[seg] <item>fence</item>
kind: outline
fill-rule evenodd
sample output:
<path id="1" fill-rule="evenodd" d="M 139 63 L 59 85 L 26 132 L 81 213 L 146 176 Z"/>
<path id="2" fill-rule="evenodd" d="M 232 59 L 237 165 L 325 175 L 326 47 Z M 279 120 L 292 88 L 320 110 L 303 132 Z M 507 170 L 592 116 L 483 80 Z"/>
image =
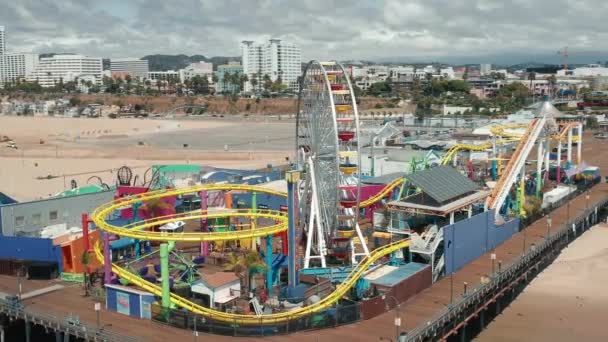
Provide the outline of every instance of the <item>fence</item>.
<path id="1" fill-rule="evenodd" d="M 574 238 L 582 233 L 585 229 L 590 227 L 594 222 L 598 222 L 598 208 L 605 208 L 608 204 L 608 197 L 593 205 L 581 214 L 561 225 L 559 230 L 539 245 L 529 248 L 509 267 L 493 276 L 491 281 L 486 284 L 480 284 L 465 295 L 458 299 L 451 305 L 437 314 L 426 323 L 401 336 L 400 341 L 424 341 L 437 339 L 443 327 L 458 319 L 463 319 L 468 308 L 483 302 L 485 297 L 497 289 L 503 288 L 507 284 L 527 272 L 533 266 L 545 265 L 550 262 L 548 258 L 543 258 L 547 251 L 562 243 L 566 245 L 570 239 L 570 235 Z"/>
<path id="2" fill-rule="evenodd" d="M 25 308 L 19 301 L 7 301 L 0 298 L 0 313 L 4 314 L 11 318 L 22 319 L 27 322 L 31 322 L 55 331 L 60 331 L 73 336 L 87 340 L 111 342 L 134 342 L 139 340 L 128 336 L 115 333 L 106 329 L 93 326 L 80 322 L 76 319 L 66 317 L 62 318 L 47 313 L 39 312 L 31 308 Z"/>
<path id="3" fill-rule="evenodd" d="M 222 322 L 200 316 L 184 310 L 169 309 L 164 311 L 158 304 L 152 304 L 152 320 L 178 328 L 207 333 L 231 336 L 267 336 L 288 334 L 300 331 L 305 331 L 328 328 L 334 328 L 341 325 L 350 324 L 358 321 L 362 319 L 362 303 L 356 303 L 329 309 L 292 320 L 290 319 L 285 322 L 271 325 L 266 324 L 254 325 L 240 325 L 236 320 L 232 323 Z"/>

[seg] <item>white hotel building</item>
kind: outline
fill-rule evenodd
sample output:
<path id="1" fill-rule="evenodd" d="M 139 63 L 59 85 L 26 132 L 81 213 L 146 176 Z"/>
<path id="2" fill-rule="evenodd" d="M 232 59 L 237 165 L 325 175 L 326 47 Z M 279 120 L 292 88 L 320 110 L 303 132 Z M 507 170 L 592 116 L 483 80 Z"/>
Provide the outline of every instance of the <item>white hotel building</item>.
<path id="1" fill-rule="evenodd" d="M 143 79 L 147 78 L 149 70 L 149 64 L 148 60 L 144 60 L 135 58 L 115 58 L 110 60 L 110 71 L 113 73 L 122 73 L 129 74 L 133 78 L 138 78 Z"/>
<path id="2" fill-rule="evenodd" d="M 38 64 L 39 58 L 38 54 L 28 53 L 5 53 L 3 56 L 3 63 L 1 67 L 3 68 L 2 76 L 4 83 L 13 82 L 19 80 L 25 79 L 32 73 L 33 73 Z"/>
<path id="3" fill-rule="evenodd" d="M 280 78 L 290 91 L 297 92 L 299 89 L 298 79 L 301 75 L 301 51 L 299 47 L 293 44 L 287 43 L 277 39 L 272 39 L 267 42 L 262 44 L 258 44 L 251 41 L 243 41 L 241 44 L 241 50 L 243 70 L 250 80 L 257 76 L 257 90 L 262 88 L 264 75 L 268 75 L 273 82 Z M 250 81 L 245 84 L 245 91 L 252 91 L 253 88 Z"/>
<path id="4" fill-rule="evenodd" d="M 6 49 L 6 35 L 4 26 L 0 26 L 0 86 L 6 83 L 24 79 L 34 71 L 38 63 L 38 55 L 31 53 L 9 53 Z"/>
<path id="5" fill-rule="evenodd" d="M 28 81 L 37 81 L 43 87 L 51 87 L 60 82 L 64 82 L 74 81 L 78 78 L 90 80 L 95 80 L 95 84 L 100 84 L 102 79 L 102 73 L 103 71 L 101 58 L 84 56 L 82 55 L 71 54 L 69 55 L 56 55 L 52 57 L 45 58 L 41 58 L 37 67 L 28 77 Z"/>

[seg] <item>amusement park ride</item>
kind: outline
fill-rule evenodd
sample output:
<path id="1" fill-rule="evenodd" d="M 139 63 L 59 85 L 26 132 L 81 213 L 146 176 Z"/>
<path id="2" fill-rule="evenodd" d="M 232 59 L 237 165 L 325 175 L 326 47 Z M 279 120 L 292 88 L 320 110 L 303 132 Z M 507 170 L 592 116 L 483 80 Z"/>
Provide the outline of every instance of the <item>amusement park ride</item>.
<path id="1" fill-rule="evenodd" d="M 367 241 L 368 235 L 362 225 L 362 212 L 378 204 L 411 186 L 405 178 L 398 178 L 364 200 L 362 194 L 360 125 L 357 104 L 349 76 L 339 63 L 311 61 L 306 67 L 302 80 L 298 106 L 296 132 L 297 170 L 287 172 L 287 193 L 257 186 L 230 184 L 207 184 L 186 188 L 156 190 L 118 199 L 96 209 L 93 215 L 94 222 L 104 233 L 104 243 L 95 245 L 95 255 L 105 266 L 106 282 L 110 282 L 112 273 L 127 283 L 137 286 L 160 297 L 162 308 L 179 307 L 217 321 L 245 325 L 275 324 L 288 321 L 330 308 L 347 295 L 371 266 L 382 262 L 386 257 L 410 247 L 409 235 L 397 235 L 384 245 L 371 249 Z M 289 268 L 289 287 L 298 286 L 298 270 L 316 267 L 326 268 L 329 264 L 328 256 L 350 265 L 348 275 L 326 296 L 311 304 L 287 311 L 253 315 L 230 313 L 211 309 L 172 292 L 170 288 L 169 261 L 177 242 L 196 242 L 201 244 L 201 256 L 209 255 L 209 243 L 266 238 L 266 257 L 272 256 L 272 236 L 287 236 Z M 578 159 L 581 164 L 582 129 L 577 123 L 563 126 L 561 133 L 552 117 L 552 107 L 546 107 L 541 110 L 541 116 L 528 125 L 524 134 L 510 132 L 513 126 L 502 126 L 492 129 L 496 139 L 491 143 L 480 145 L 457 145 L 446 153 L 442 162 L 445 166 L 456 159 L 459 151 L 493 151 L 493 170 L 497 169 L 497 150 L 501 145 L 517 143 L 517 147 L 502 172 L 485 203 L 486 210 L 495 209 L 497 218 L 508 194 L 514 185 L 526 175 L 526 161 L 536 143 L 538 147 L 537 166 L 538 185 L 541 183 L 541 170 L 549 170 L 550 140 L 555 139 L 561 156 L 561 142 L 567 134 L 568 152 L 567 162 L 571 163 L 572 141 L 578 141 Z M 159 251 L 161 280 L 160 285 L 113 261 L 109 249 L 110 237 L 126 237 L 140 241 L 155 241 L 160 243 Z M 126 226 L 113 225 L 109 219 L 123 208 L 153 201 L 191 194 L 201 196 L 201 208 L 183 213 L 167 215 L 136 221 Z M 243 192 L 287 198 L 287 212 L 256 208 L 254 204 L 248 209 L 208 208 L 206 199 L 211 193 Z M 206 224 L 209 220 L 227 217 L 231 220 L 250 220 L 250 224 L 234 230 L 214 230 Z M 154 227 L 179 222 L 204 222 L 200 231 L 192 232 L 155 231 Z M 298 258 L 297 248 L 301 244 L 305 250 L 303 257 Z M 274 224 L 256 224 L 262 220 L 272 221 Z M 578 129 L 578 139 L 573 138 L 573 129 Z M 268 283 L 268 292 L 272 291 L 273 283 Z M 558 156 L 557 167 L 559 171 L 561 160 Z"/>

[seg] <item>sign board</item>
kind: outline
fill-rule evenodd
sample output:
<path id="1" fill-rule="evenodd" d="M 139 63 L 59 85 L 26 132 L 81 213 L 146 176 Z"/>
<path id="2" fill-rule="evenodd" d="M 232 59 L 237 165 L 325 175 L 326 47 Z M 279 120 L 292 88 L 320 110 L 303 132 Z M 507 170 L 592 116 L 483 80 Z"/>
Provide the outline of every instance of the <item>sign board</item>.
<path id="1" fill-rule="evenodd" d="M 120 313 L 128 315 L 130 314 L 130 301 L 129 294 L 120 292 L 116 292 L 117 300 L 117 312 Z"/>
<path id="2" fill-rule="evenodd" d="M 94 304 L 94 310 L 96 311 L 100 311 L 101 309 L 101 304 L 97 302 L 97 303 Z"/>
<path id="3" fill-rule="evenodd" d="M 151 311 L 151 303 L 142 301 L 141 306 L 141 318 L 147 319 L 151 319 L 152 316 Z"/>
<path id="4" fill-rule="evenodd" d="M 401 326 L 401 319 L 400 317 L 396 317 L 395 320 L 395 326 Z"/>

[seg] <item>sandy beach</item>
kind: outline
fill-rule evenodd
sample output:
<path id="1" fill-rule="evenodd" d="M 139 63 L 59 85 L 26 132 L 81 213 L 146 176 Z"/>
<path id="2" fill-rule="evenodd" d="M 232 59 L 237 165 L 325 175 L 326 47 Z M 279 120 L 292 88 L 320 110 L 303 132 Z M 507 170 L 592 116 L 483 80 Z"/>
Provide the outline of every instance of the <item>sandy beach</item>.
<path id="1" fill-rule="evenodd" d="M 517 299 L 475 339 L 482 342 L 509 341 L 608 341 L 608 329 L 603 323 L 608 315 L 608 292 L 605 287 L 608 280 L 608 224 L 603 224 L 594 227 L 580 237 L 564 250 L 557 259 L 532 282 Z"/>
<path id="2" fill-rule="evenodd" d="M 229 168 L 252 169 L 285 163 L 293 153 L 293 122 L 274 122 L 257 118 L 214 120 L 194 120 L 79 118 L 27 117 L 0 116 L 0 137 L 6 136 L 17 144 L 18 149 L 7 148 L 5 143 L 0 144 L 0 191 L 21 201 L 43 198 L 69 188 L 72 178 L 79 185 L 85 185 L 92 176 L 97 176 L 110 185 L 115 183 L 115 169 L 127 164 L 142 179 L 145 171 L 154 164 L 185 163 Z M 38 180 L 49 175 L 51 179 Z M 99 182 L 94 178 L 91 183 Z"/>

